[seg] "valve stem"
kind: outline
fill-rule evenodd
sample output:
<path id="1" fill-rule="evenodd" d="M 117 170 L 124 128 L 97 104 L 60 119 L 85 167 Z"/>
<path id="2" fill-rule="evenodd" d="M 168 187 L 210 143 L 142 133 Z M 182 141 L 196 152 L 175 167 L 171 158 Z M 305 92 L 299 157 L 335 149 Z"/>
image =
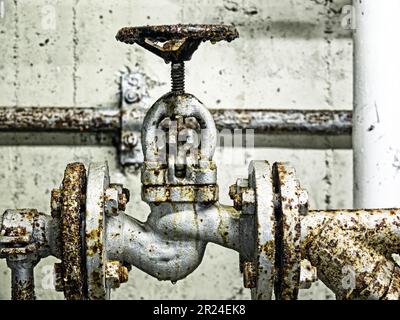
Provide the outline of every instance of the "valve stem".
<path id="1" fill-rule="evenodd" d="M 183 94 L 185 90 L 184 85 L 185 87 L 185 77 L 184 66 L 184 62 L 182 61 L 183 62 L 172 63 L 171 66 L 171 79 L 172 87 L 171 92 L 178 95 Z"/>

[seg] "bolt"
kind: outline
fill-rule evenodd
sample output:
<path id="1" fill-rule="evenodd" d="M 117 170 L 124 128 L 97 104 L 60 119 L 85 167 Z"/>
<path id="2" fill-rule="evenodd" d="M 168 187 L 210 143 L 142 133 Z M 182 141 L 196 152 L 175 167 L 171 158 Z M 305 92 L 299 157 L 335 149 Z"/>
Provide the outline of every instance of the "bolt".
<path id="1" fill-rule="evenodd" d="M 63 292 L 64 290 L 64 283 L 62 273 L 62 264 L 60 263 L 55 263 L 54 266 L 54 282 L 55 290 L 58 292 Z"/>
<path id="2" fill-rule="evenodd" d="M 126 103 L 130 104 L 139 102 L 140 98 L 139 94 L 133 91 L 133 90 L 129 90 L 125 92 L 124 98 L 126 102 Z"/>
<path id="3" fill-rule="evenodd" d="M 53 189 L 51 192 L 51 216 L 54 218 L 56 218 L 60 216 L 61 212 L 61 191 L 58 189 Z"/>
<path id="4" fill-rule="evenodd" d="M 128 149 L 132 149 L 138 144 L 139 140 L 136 134 L 135 134 L 131 132 L 124 135 L 122 139 L 123 145 L 124 146 Z"/>
<path id="5" fill-rule="evenodd" d="M 243 273 L 244 287 L 247 288 L 255 288 L 256 286 L 256 279 L 257 277 L 255 264 L 252 262 L 247 261 L 243 263 Z"/>
<path id="6" fill-rule="evenodd" d="M 110 216 L 118 216 L 119 198 L 118 189 L 113 187 L 110 187 L 106 189 L 104 196 L 104 203 L 105 213 Z"/>

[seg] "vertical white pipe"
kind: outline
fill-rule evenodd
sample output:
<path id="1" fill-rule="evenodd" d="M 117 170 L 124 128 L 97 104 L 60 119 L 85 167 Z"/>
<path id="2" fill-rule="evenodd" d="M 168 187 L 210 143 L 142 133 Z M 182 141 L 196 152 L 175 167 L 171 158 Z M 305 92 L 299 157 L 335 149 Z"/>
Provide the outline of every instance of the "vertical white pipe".
<path id="1" fill-rule="evenodd" d="M 354 0 L 353 4 L 355 8 L 354 53 L 354 118 L 353 122 L 354 198 L 354 208 L 377 208 L 400 207 L 400 0 Z"/>

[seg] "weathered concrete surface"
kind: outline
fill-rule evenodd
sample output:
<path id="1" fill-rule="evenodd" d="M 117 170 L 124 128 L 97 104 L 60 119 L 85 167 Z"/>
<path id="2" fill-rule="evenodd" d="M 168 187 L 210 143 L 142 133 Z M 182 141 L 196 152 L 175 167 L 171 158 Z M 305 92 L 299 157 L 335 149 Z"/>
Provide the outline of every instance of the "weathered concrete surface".
<path id="1" fill-rule="evenodd" d="M 114 40 L 115 32 L 122 26 L 150 24 L 234 22 L 239 29 L 241 38 L 229 44 L 202 45 L 187 65 L 187 90 L 193 93 L 209 107 L 230 108 L 324 108 L 350 109 L 352 102 L 352 42 L 348 32 L 340 27 L 341 14 L 330 14 L 323 1 L 285 0 L 220 0 L 162 0 L 158 1 L 138 0 L 101 1 L 87 0 L 57 0 L 17 1 L 6 0 L 4 17 L 0 21 L 0 105 L 41 106 L 89 106 L 117 105 L 118 101 L 118 71 L 136 64 L 148 74 L 150 93 L 153 100 L 169 90 L 169 68 L 162 60 L 138 47 L 129 47 Z M 1 210 L 19 207 L 31 207 L 49 213 L 50 190 L 61 183 L 63 172 L 67 162 L 108 160 L 113 181 L 123 183 L 130 189 L 133 196 L 127 210 L 140 219 L 144 219 L 149 210 L 140 200 L 140 180 L 138 174 L 119 168 L 114 147 L 104 145 L 92 146 L 81 142 L 87 138 L 76 135 L 71 139 L 54 135 L 46 140 L 65 140 L 65 146 L 40 146 L 42 138 L 9 134 L 0 136 L 0 196 Z M 218 150 L 215 159 L 219 167 L 218 175 L 220 188 L 221 202 L 229 204 L 228 187 L 239 177 L 247 177 L 247 165 L 251 159 L 267 159 L 271 161 L 291 161 L 303 186 L 309 191 L 312 208 L 328 208 L 351 207 L 352 182 L 351 151 L 331 151 L 327 142 L 328 150 L 299 150 L 258 148 L 254 150 Z M 131 271 L 129 282 L 113 293 L 113 298 L 196 298 L 250 298 L 249 291 L 243 288 L 236 253 L 210 244 L 203 263 L 191 276 L 175 285 L 155 280 L 135 269 Z M 52 264 L 56 259 L 45 259 L 36 269 L 37 298 L 42 299 L 63 298 L 52 289 Z M 301 297 L 309 299 L 334 297 L 320 282 L 308 290 L 301 291 Z M 7 299 L 10 295 L 8 270 L 2 260 L 0 279 L 0 299 Z M 334 1 L 334 10 L 348 2 Z M 74 146 L 74 142 L 80 142 L 80 146 Z"/>

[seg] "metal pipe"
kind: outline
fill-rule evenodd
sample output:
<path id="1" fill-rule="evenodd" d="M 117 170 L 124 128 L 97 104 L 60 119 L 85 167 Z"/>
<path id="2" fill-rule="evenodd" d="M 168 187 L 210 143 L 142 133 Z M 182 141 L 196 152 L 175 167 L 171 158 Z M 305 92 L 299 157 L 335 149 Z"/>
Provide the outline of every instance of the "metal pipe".
<path id="1" fill-rule="evenodd" d="M 346 210 L 310 211 L 301 220 L 301 246 L 302 258 L 308 259 L 318 271 L 318 276 L 330 289 L 334 291 L 339 299 L 398 299 L 400 292 L 400 276 L 398 268 L 390 255 L 398 252 L 400 245 L 400 211 L 396 209 L 371 209 L 369 210 Z"/>
<path id="2" fill-rule="evenodd" d="M 0 107 L 0 131 L 8 132 L 13 131 L 49 131 L 56 132 L 63 131 L 86 132 L 103 132 L 119 130 L 121 126 L 120 121 L 120 110 L 116 108 L 95 108 L 91 107 L 87 108 L 49 107 L 15 107 Z"/>
<path id="3" fill-rule="evenodd" d="M 146 222 L 141 222 L 128 215 L 122 214 L 107 219 L 106 230 L 107 245 L 106 249 L 108 259 L 123 261 L 132 265 L 160 280 L 177 281 L 186 277 L 198 267 L 202 260 L 207 243 L 211 242 L 240 252 L 239 225 L 240 213 L 233 208 L 216 203 L 208 205 L 189 203 L 163 203 L 158 205 L 150 204 L 151 212 Z"/>
<path id="4" fill-rule="evenodd" d="M 355 8 L 356 28 L 354 32 L 354 120 L 353 124 L 354 172 L 354 207 L 366 208 L 393 207 L 400 207 L 400 198 L 398 194 L 400 187 L 400 127 L 398 123 L 400 119 L 399 97 L 400 67 L 400 46 L 398 38 L 400 4 L 399 0 L 387 0 L 383 1 L 369 0 L 353 1 Z"/>
<path id="5" fill-rule="evenodd" d="M 280 133 L 320 135 L 350 135 L 352 126 L 352 112 L 343 110 L 280 110 L 230 109 L 210 109 L 218 130 L 229 129 L 253 129 L 257 133 Z M 121 129 L 121 111 L 117 108 L 98 108 L 90 107 L 86 108 L 50 107 L 16 107 L 0 107 L 0 132 L 25 131 L 49 131 L 102 132 L 117 131 Z"/>
<path id="6" fill-rule="evenodd" d="M 334 230 L 344 230 L 353 233 L 357 240 L 369 246 L 389 258 L 394 253 L 400 252 L 400 209 L 374 209 L 364 210 L 360 209 L 354 210 L 339 209 L 337 210 L 312 210 L 308 211 L 307 215 L 302 218 L 301 240 L 303 244 L 307 244 L 305 240 L 311 233 L 320 228 L 324 227 L 328 227 Z"/>
<path id="7" fill-rule="evenodd" d="M 12 300 L 35 300 L 34 281 L 34 274 L 33 272 L 34 264 L 31 260 L 21 261 L 7 261 L 9 267 L 11 268 L 12 286 Z"/>

